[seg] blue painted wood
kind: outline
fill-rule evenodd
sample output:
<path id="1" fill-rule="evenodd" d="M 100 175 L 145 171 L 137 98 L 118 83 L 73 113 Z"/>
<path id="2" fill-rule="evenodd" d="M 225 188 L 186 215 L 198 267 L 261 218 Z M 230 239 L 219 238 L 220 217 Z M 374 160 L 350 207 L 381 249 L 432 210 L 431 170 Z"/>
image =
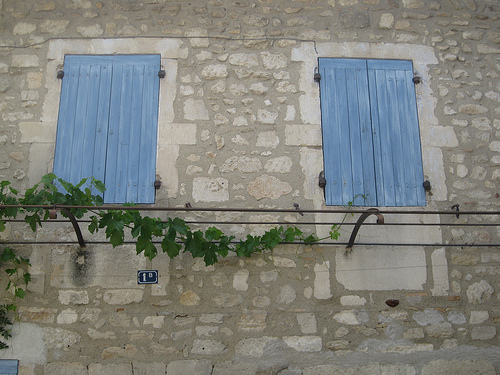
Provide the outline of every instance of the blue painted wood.
<path id="1" fill-rule="evenodd" d="M 17 375 L 18 373 L 18 365 L 19 361 L 14 359 L 0 359 L 0 375 Z"/>
<path id="2" fill-rule="evenodd" d="M 104 182 L 107 190 L 104 194 L 104 203 L 154 203 L 154 182 L 156 174 L 156 141 L 158 114 L 159 84 L 157 73 L 160 68 L 160 55 L 138 55 L 92 56 L 70 55 L 65 58 L 65 75 L 62 86 L 54 167 L 55 174 L 72 183 L 77 183 L 83 178 L 92 176 Z"/>
<path id="3" fill-rule="evenodd" d="M 319 58 L 319 70 L 322 76 L 320 83 L 320 93 L 323 130 L 323 148 L 326 180 L 325 197 L 327 205 L 344 205 L 355 198 L 354 205 L 387 206 L 402 206 L 425 205 L 425 193 L 422 186 L 423 179 L 419 132 L 411 61 Z M 364 194 L 365 200 L 358 196 Z"/>
<path id="4" fill-rule="evenodd" d="M 367 60 L 368 71 L 374 132 L 378 132 L 380 137 L 374 138 L 374 157 L 376 161 L 377 191 L 378 206 L 426 206 L 425 192 L 422 185 L 423 181 L 423 175 L 421 149 L 414 83 L 412 82 L 413 74 L 413 69 L 411 61 L 386 60 Z"/>

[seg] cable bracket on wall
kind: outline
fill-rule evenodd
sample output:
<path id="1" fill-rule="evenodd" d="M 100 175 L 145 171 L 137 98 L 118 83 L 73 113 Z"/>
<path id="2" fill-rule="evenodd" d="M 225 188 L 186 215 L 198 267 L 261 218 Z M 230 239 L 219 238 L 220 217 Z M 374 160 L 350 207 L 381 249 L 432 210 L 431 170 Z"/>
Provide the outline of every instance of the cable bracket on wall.
<path id="1" fill-rule="evenodd" d="M 377 224 L 384 224 L 384 217 L 377 208 L 370 208 L 365 211 L 365 212 L 361 214 L 356 223 L 351 234 L 347 247 L 347 249 L 351 249 L 353 246 L 358 232 L 361 226 L 366 219 L 371 215 L 376 215 L 377 217 Z"/>

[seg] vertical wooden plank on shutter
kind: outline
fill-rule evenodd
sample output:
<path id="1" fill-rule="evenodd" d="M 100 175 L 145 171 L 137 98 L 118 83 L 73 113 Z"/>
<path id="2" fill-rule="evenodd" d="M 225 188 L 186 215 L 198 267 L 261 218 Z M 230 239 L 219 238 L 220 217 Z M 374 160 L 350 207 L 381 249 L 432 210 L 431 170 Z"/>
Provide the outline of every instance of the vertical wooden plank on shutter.
<path id="1" fill-rule="evenodd" d="M 107 190 L 104 196 L 106 203 L 121 203 L 125 202 L 144 203 L 154 203 L 154 182 L 156 166 L 156 142 L 158 107 L 159 81 L 157 74 L 160 68 L 160 55 L 132 55 L 124 56 L 116 55 L 113 61 L 113 77 L 109 126 L 107 159 L 106 168 L 106 182 Z M 143 108 L 146 102 L 148 108 Z M 149 74 L 143 74 L 147 70 Z"/>
<path id="2" fill-rule="evenodd" d="M 155 56 L 152 62 L 144 67 L 144 84 L 142 98 L 142 110 L 140 134 L 140 144 L 138 184 L 137 194 L 139 202 L 150 203 L 154 203 L 155 197 L 155 192 L 154 183 L 156 179 L 157 133 L 158 114 L 159 104 L 159 90 L 160 82 L 158 78 L 158 72 L 160 69 L 160 56 Z"/>
<path id="3" fill-rule="evenodd" d="M 319 58 L 319 65 L 322 76 L 320 83 L 324 161 L 327 184 L 325 188 L 326 203 L 330 205 L 344 205 L 353 200 L 359 194 L 365 195 L 370 200 L 367 204 L 373 204 L 375 197 L 375 185 L 373 167 L 368 90 L 367 91 L 366 61 L 357 59 L 327 59 Z M 356 199 L 355 204 L 365 204 L 364 199 Z"/>
<path id="4" fill-rule="evenodd" d="M 85 178 L 93 177 L 103 180 L 104 176 L 100 170 L 96 170 L 96 166 L 104 170 L 104 155 L 106 148 L 100 146 L 100 134 L 102 126 L 107 127 L 108 116 L 107 103 L 109 102 L 111 61 L 102 56 L 91 56 L 69 55 L 65 57 L 65 74 L 62 84 L 54 165 L 54 174 L 74 184 Z M 105 140 L 107 130 L 103 131 Z"/>
<path id="5" fill-rule="evenodd" d="M 412 80 L 412 65 L 410 61 L 394 60 L 367 60 L 368 70 L 374 142 L 374 153 L 378 203 L 379 206 L 400 206 L 425 205 L 425 193 L 421 187 L 423 178 L 417 114 L 416 109 L 415 94 Z"/>

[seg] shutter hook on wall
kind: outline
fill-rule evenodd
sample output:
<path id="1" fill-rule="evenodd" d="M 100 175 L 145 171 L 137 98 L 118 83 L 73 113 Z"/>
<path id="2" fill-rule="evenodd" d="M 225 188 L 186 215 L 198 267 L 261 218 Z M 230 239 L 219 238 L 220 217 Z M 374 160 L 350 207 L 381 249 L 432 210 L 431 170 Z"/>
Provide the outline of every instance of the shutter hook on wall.
<path id="1" fill-rule="evenodd" d="M 318 67 L 315 67 L 314 74 L 314 81 L 318 83 L 319 83 L 321 79 L 321 75 L 318 70 Z"/>

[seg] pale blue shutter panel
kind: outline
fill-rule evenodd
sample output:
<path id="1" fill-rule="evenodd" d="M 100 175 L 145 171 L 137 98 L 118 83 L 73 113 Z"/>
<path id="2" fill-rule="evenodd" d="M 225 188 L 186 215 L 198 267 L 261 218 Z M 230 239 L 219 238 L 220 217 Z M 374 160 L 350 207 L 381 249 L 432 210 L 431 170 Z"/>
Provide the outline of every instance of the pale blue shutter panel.
<path id="1" fill-rule="evenodd" d="M 59 177 L 74 184 L 78 183 L 82 179 L 92 176 L 104 182 L 105 170 L 106 147 L 109 115 L 109 101 L 111 89 L 112 61 L 106 56 L 65 56 L 65 73 L 62 82 L 54 164 L 54 173 Z"/>
<path id="2" fill-rule="evenodd" d="M 54 174 L 76 185 L 82 178 L 93 176 L 106 184 L 104 203 L 154 203 L 154 186 L 156 163 L 156 139 L 158 112 L 160 55 L 138 55 L 90 56 L 72 55 L 65 57 L 65 73 L 62 85 L 54 166 Z"/>
<path id="3" fill-rule="evenodd" d="M 345 205 L 356 197 L 355 204 L 376 205 L 375 172 L 372 147 L 368 84 L 366 70 L 366 61 L 357 59 L 337 59 L 319 58 L 319 68 L 321 75 L 320 87 L 325 175 L 327 182 L 325 189 L 326 205 Z M 367 197 L 365 201 L 359 195 Z"/>
<path id="4" fill-rule="evenodd" d="M 137 203 L 154 203 L 155 190 L 154 186 L 156 166 L 156 154 L 158 111 L 160 55 L 138 56 L 114 56 L 113 67 L 113 82 L 111 95 L 106 170 L 105 182 L 107 190 L 105 194 L 105 202 L 110 203 L 132 202 Z"/>
<path id="5" fill-rule="evenodd" d="M 413 67 L 411 61 L 393 60 L 367 60 L 369 83 L 373 133 L 374 155 L 376 169 L 377 193 L 377 206 L 426 206 L 425 191 L 423 187 L 423 174 L 419 127 L 417 113 L 415 89 L 413 81 Z"/>

